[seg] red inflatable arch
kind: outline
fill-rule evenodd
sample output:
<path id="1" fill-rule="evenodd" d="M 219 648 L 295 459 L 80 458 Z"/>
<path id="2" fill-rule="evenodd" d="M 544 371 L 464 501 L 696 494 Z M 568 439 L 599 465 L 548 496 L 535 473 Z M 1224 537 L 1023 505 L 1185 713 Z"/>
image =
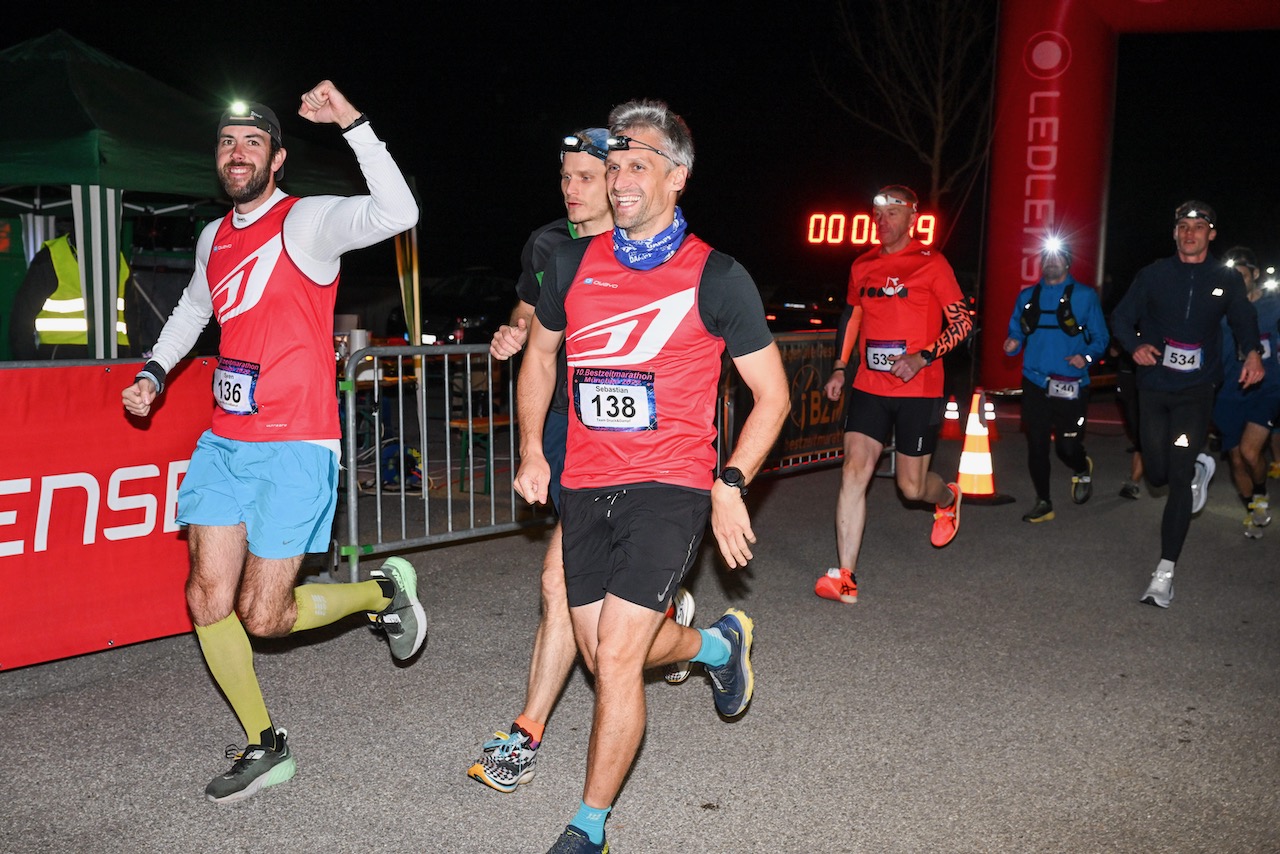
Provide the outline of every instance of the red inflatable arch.
<path id="1" fill-rule="evenodd" d="M 1039 279 L 1039 249 L 1046 234 L 1066 233 L 1072 244 L 1075 270 L 1090 284 L 1100 283 L 1111 139 L 1117 35 L 1128 32 L 1190 32 L 1280 28 L 1280 0 L 1219 0 L 1209 5 L 1202 0 L 1004 0 L 1000 22 L 991 181 L 980 348 L 981 384 L 990 390 L 1020 386 L 1020 360 L 1003 355 L 1004 334 L 1019 289 Z"/>

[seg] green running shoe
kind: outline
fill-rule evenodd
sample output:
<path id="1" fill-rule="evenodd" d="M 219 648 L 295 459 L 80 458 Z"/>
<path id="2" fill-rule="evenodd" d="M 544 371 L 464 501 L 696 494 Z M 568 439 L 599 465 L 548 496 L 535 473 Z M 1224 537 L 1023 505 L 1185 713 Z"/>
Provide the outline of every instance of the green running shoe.
<path id="1" fill-rule="evenodd" d="M 274 745 L 270 747 L 260 744 L 250 744 L 242 751 L 238 751 L 233 747 L 228 750 L 228 758 L 234 758 L 235 762 L 228 772 L 213 779 L 205 789 L 206 798 L 215 803 L 231 803 L 249 798 L 264 788 L 284 783 L 293 778 L 296 772 L 296 763 L 288 746 L 286 730 L 280 729 L 273 732 L 265 729 L 261 735 L 263 743 L 270 739 Z"/>
<path id="2" fill-rule="evenodd" d="M 381 568 L 372 572 L 371 578 L 389 578 L 395 586 L 395 594 L 390 605 L 376 615 L 376 624 L 386 632 L 393 657 L 399 660 L 408 659 L 420 649 L 426 637 L 427 622 L 424 609 L 417 595 L 417 572 L 410 562 L 400 557 L 389 557 Z"/>

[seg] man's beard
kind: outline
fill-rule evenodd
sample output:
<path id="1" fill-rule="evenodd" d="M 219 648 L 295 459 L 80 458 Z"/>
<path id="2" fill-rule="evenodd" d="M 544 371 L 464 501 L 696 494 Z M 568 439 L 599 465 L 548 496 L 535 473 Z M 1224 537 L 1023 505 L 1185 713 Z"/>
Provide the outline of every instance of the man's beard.
<path id="1" fill-rule="evenodd" d="M 265 191 L 272 175 L 269 170 L 258 171 L 255 165 L 254 171 L 249 181 L 241 189 L 236 190 L 223 173 L 218 174 L 224 190 L 234 204 L 244 204 L 258 199 Z"/>

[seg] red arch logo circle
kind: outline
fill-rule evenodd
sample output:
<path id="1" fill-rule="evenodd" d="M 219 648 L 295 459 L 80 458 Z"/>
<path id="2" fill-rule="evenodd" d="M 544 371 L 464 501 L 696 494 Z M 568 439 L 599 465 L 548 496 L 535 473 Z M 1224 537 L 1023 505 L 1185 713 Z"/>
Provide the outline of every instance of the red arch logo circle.
<path id="1" fill-rule="evenodd" d="M 1044 31 L 1030 37 L 1025 45 L 1023 55 L 1024 66 L 1030 75 L 1039 79 L 1052 79 L 1064 73 L 1070 65 L 1072 57 L 1071 45 L 1067 38 L 1058 32 Z"/>

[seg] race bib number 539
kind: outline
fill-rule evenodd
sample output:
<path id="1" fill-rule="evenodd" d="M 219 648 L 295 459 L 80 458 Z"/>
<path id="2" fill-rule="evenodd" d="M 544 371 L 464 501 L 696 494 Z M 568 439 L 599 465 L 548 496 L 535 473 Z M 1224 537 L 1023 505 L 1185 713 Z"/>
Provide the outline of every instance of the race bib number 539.
<path id="1" fill-rule="evenodd" d="M 611 431 L 640 431 L 657 429 L 657 423 L 654 387 L 654 376 L 652 372 L 612 369 L 574 368 L 572 376 L 573 403 L 580 422 L 589 429 Z"/>

